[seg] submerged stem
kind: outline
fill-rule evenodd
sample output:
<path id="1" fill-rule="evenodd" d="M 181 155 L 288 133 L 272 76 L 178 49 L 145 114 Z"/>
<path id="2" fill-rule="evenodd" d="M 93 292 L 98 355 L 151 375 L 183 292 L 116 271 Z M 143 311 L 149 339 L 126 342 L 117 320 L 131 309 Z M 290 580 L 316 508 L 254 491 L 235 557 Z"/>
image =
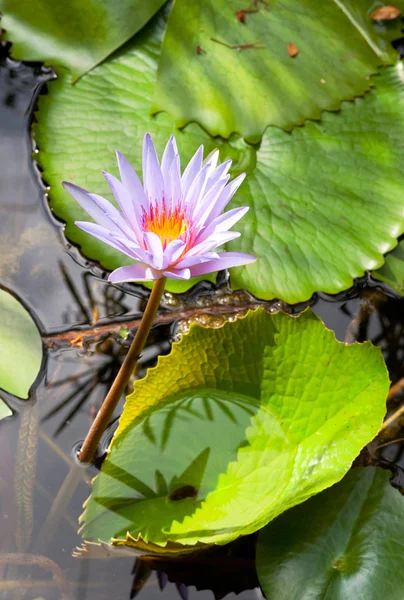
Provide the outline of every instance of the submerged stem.
<path id="1" fill-rule="evenodd" d="M 79 453 L 79 460 L 84 463 L 90 462 L 92 460 L 100 440 L 126 387 L 143 349 L 155 318 L 165 286 L 166 278 L 162 278 L 155 281 L 153 288 L 151 293 L 142 319 L 131 346 L 119 371 L 96 417 L 86 437 Z"/>

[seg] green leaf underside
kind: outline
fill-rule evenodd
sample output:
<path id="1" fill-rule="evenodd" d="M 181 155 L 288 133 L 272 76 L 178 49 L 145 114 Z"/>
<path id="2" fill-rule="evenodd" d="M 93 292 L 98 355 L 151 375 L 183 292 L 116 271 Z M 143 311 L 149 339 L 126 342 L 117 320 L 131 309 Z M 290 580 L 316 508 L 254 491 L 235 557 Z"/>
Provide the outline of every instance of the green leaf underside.
<path id="1" fill-rule="evenodd" d="M 376 468 L 358 468 L 349 472 L 341 482 L 300 506 L 283 515 L 267 526 L 260 534 L 257 550 L 257 568 L 260 582 L 267 597 L 282 600 L 375 600 L 386 598 L 390 600 L 401 600 L 403 595 L 402 542 L 404 534 L 404 523 L 403 519 L 404 501 L 400 493 L 392 488 L 388 481 L 390 474 Z"/>
<path id="2" fill-rule="evenodd" d="M 280 0 L 257 3 L 258 12 L 246 14 L 244 24 L 237 19 L 236 12 L 249 5 L 238 0 L 176 0 L 171 11 L 163 44 L 153 105 L 154 112 L 165 110 L 174 117 L 177 126 L 181 127 L 192 121 L 198 122 L 211 134 L 226 137 L 235 131 L 249 141 L 258 142 L 268 124 L 288 130 L 307 119 L 319 119 L 323 110 L 339 110 L 341 101 L 351 99 L 366 92 L 371 86 L 370 75 L 375 74 L 379 65 L 394 62 L 398 57 L 388 40 L 401 37 L 402 23 L 399 19 L 382 24 L 373 22 L 368 15 L 374 8 L 374 0 Z M 241 52 L 214 42 L 211 38 L 233 45 L 260 43 L 261 48 L 247 48 Z M 300 51 L 294 59 L 288 55 L 287 44 L 292 42 Z M 400 0 L 396 5 L 404 7 L 404 2 Z"/>
<path id="3" fill-rule="evenodd" d="M 385 263 L 377 270 L 372 273 L 373 278 L 387 284 L 397 292 L 402 295 L 404 295 L 404 241 L 400 241 L 395 249 L 385 257 Z"/>
<path id="4" fill-rule="evenodd" d="M 96 479 L 82 518 L 84 539 L 136 544 L 137 539 L 162 547 L 161 551 L 204 544 L 222 544 L 257 530 L 281 513 L 341 479 L 360 450 L 377 432 L 384 414 L 389 381 L 380 351 L 369 344 L 346 346 L 336 341 L 334 336 L 310 310 L 297 318 L 282 314 L 270 315 L 262 310 L 258 310 L 217 330 L 192 326 L 189 334 L 173 346 L 172 354 L 160 358 L 157 367 L 150 370 L 144 379 L 135 383 L 134 393 L 129 397 L 101 473 Z"/>
<path id="5" fill-rule="evenodd" d="M 383 255 L 396 245 L 396 239 L 404 230 L 404 189 L 402 184 L 404 160 L 404 99 L 403 72 L 401 62 L 397 67 L 387 69 L 379 76 L 374 78 L 375 88 L 365 98 L 343 104 L 339 114 L 324 113 L 321 123 L 308 122 L 304 127 L 295 129 L 289 134 L 272 127 L 266 131 L 259 151 L 255 171 L 246 179 L 232 206 L 249 204 L 252 208 L 239 225 L 240 238 L 229 244 L 229 249 L 247 251 L 257 256 L 259 261 L 242 270 L 235 269 L 232 275 L 232 287 L 247 287 L 252 293 L 265 298 L 279 297 L 292 303 L 308 299 L 316 290 L 333 294 L 350 287 L 354 279 L 383 265 Z"/>
<path id="6" fill-rule="evenodd" d="M 132 262 L 129 258 L 78 229 L 74 224 L 74 220 L 88 220 L 88 216 L 61 186 L 61 180 L 70 181 L 113 200 L 100 171 L 104 169 L 117 175 L 115 148 L 120 150 L 141 172 L 141 141 L 146 130 L 151 133 L 160 153 L 171 134 L 175 133 L 184 166 L 200 144 L 205 144 L 205 154 L 219 145 L 222 159 L 233 158 L 233 176 L 245 170 L 248 176 L 228 208 L 249 204 L 250 210 L 236 226 L 242 236 L 227 246 L 229 250 L 239 250 L 256 255 L 259 259 L 254 265 L 232 269 L 232 287 L 246 288 L 261 298 L 279 297 L 291 303 L 307 300 L 315 291 L 336 293 L 351 286 L 354 278 L 383 264 L 383 253 L 395 246 L 397 236 L 404 230 L 403 192 L 401 187 L 403 148 L 400 141 L 404 134 L 404 99 L 400 73 L 393 67 L 374 79 L 376 89 L 361 100 L 343 104 L 340 114 L 323 113 L 322 123 L 309 123 L 289 134 L 272 127 L 267 130 L 259 150 L 234 137 L 228 142 L 211 138 L 196 123 L 177 131 L 171 118 L 166 112 L 152 119 L 148 111 L 155 83 L 164 19 L 159 18 L 114 56 L 85 76 L 72 88 L 69 75 L 61 71 L 58 80 L 49 83 L 49 94 L 41 97 L 34 132 L 39 149 L 36 158 L 50 187 L 49 195 L 51 207 L 55 214 L 67 223 L 65 232 L 68 239 L 79 245 L 86 256 L 98 260 L 104 268 L 111 270 Z M 197 281 L 181 282 L 170 280 L 169 291 L 184 291 Z"/>
<path id="7" fill-rule="evenodd" d="M 0 26 L 7 31 L 4 38 L 12 42 L 12 57 L 19 60 L 42 61 L 54 67 L 64 66 L 70 70 L 74 80 L 93 68 L 123 44 L 143 27 L 161 7 L 165 0 L 85 0 L 72 0 L 56 3 L 49 1 L 45 3 L 41 0 L 0 0 L 0 11 L 3 15 Z"/>
<path id="8" fill-rule="evenodd" d="M 0 312 L 1 316 L 0 325 L 0 387 L 9 393 L 24 399 L 28 398 L 29 389 L 34 382 L 39 372 L 42 360 L 42 344 L 41 337 L 36 325 L 27 311 L 14 296 L 0 288 Z"/>

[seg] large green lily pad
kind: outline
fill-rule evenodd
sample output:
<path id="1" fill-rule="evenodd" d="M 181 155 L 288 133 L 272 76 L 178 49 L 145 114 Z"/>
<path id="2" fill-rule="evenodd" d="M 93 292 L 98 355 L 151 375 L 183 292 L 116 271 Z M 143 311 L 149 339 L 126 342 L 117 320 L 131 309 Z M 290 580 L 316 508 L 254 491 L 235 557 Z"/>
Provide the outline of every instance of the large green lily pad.
<path id="1" fill-rule="evenodd" d="M 396 248 L 385 257 L 385 263 L 377 270 L 372 273 L 373 278 L 387 284 L 401 295 L 404 295 L 404 241 L 400 241 Z"/>
<path id="2" fill-rule="evenodd" d="M 164 0 L 72 0 L 57 2 L 50 0 L 0 0 L 1 27 L 6 30 L 4 38 L 12 42 L 12 56 L 19 60 L 42 61 L 54 67 L 64 66 L 70 69 L 74 80 L 91 69 L 123 44 L 143 27 L 164 3 Z"/>
<path id="3" fill-rule="evenodd" d="M 192 121 L 200 123 L 210 134 L 226 137 L 235 131 L 251 142 L 258 142 L 268 124 L 289 129 L 307 119 L 320 119 L 322 111 L 339 109 L 342 100 L 351 99 L 366 92 L 371 86 L 370 76 L 376 73 L 379 65 L 394 62 L 398 57 L 388 40 L 401 37 L 402 22 L 398 19 L 380 24 L 373 21 L 369 16 L 375 6 L 374 0 L 286 0 L 256 1 L 255 6 L 257 12 L 244 14 L 245 23 L 238 21 L 236 13 L 255 4 L 238 0 L 176 0 L 171 11 L 160 60 L 153 107 L 155 111 L 165 110 L 174 116 L 178 128 Z M 293 43 L 299 52 L 294 58 L 288 54 L 288 43 Z M 238 50 L 224 45 L 237 46 L 259 42 L 258 46 Z M 404 2 L 401 0 L 394 5 L 404 9 Z"/>
<path id="4" fill-rule="evenodd" d="M 404 534 L 404 499 L 389 483 L 389 473 L 373 468 L 352 469 L 341 482 L 300 506 L 283 515 L 267 526 L 260 534 L 257 550 L 257 568 L 260 582 L 267 597 L 283 600 L 377 600 L 384 598 L 391 600 L 402 600 L 404 580 L 402 549 L 402 542 Z"/>
<path id="5" fill-rule="evenodd" d="M 149 371 L 145 379 L 136 382 L 133 394 L 128 397 L 120 423 L 82 517 L 84 539 L 152 547 L 159 552 L 190 550 L 202 544 L 221 544 L 259 529 L 279 514 L 341 479 L 362 447 L 376 434 L 383 418 L 389 381 L 380 350 L 369 343 L 347 346 L 336 341 L 334 334 L 309 310 L 297 318 L 281 314 L 270 315 L 261 309 L 219 329 L 205 329 L 197 325 L 173 347 L 171 354 L 160 358 L 157 367 Z"/>
<path id="6" fill-rule="evenodd" d="M 0 312 L 1 316 L 0 325 L 0 388 L 14 395 L 24 399 L 28 398 L 29 390 L 39 372 L 42 360 L 42 342 L 40 334 L 36 325 L 27 311 L 15 297 L 4 289 L 0 289 Z"/>
<path id="7" fill-rule="evenodd" d="M 321 123 L 308 122 L 303 128 L 296 128 L 289 134 L 275 128 L 269 128 L 265 134 L 257 158 L 256 168 L 247 178 L 233 202 L 233 206 L 249 204 L 252 208 L 239 225 L 241 237 L 228 245 L 231 250 L 247 250 L 258 257 L 257 263 L 231 273 L 233 287 L 247 287 L 252 293 L 265 298 L 279 297 L 292 303 L 307 299 L 317 290 L 333 294 L 350 287 L 354 278 L 381 266 L 384 261 L 383 255 L 396 245 L 396 239 L 404 230 L 404 147 L 401 142 L 404 135 L 404 101 L 403 68 L 400 62 L 397 67 L 385 69 L 375 80 L 375 88 L 365 98 L 343 104 L 339 114 L 323 113 Z"/>
<path id="8" fill-rule="evenodd" d="M 232 270 L 233 287 L 245 287 L 261 298 L 279 297 L 289 302 L 305 301 L 316 291 L 336 293 L 351 286 L 354 278 L 383 264 L 383 254 L 396 244 L 396 238 L 404 229 L 404 192 L 401 184 L 404 160 L 404 149 L 401 143 L 404 132 L 404 92 L 401 67 L 391 68 L 375 79 L 375 89 L 362 100 L 344 104 L 339 114 L 324 113 L 321 123 L 310 122 L 288 134 L 276 128 L 268 128 L 259 150 L 234 137 L 228 142 L 210 137 L 196 123 L 177 131 L 171 118 L 166 112 L 153 119 L 149 113 L 165 21 L 161 16 L 117 54 L 83 77 L 72 88 L 70 75 L 61 71 L 57 81 L 50 82 L 48 95 L 41 96 L 34 131 L 39 150 L 35 156 L 50 187 L 49 195 L 51 207 L 55 214 L 66 222 L 66 237 L 79 245 L 86 256 L 97 260 L 108 270 L 130 263 L 130 259 L 78 229 L 73 221 L 87 219 L 87 215 L 62 187 L 60 182 L 67 180 L 112 199 L 100 170 L 104 169 L 117 175 L 115 148 L 124 153 L 140 173 L 142 139 L 145 131 L 150 131 L 160 153 L 171 133 L 176 134 L 184 166 L 201 142 L 208 152 L 219 145 L 222 159 L 233 158 L 233 176 L 245 170 L 248 176 L 230 206 L 249 204 L 250 210 L 237 226 L 243 236 L 229 245 L 230 250 L 241 249 L 258 257 L 256 264 Z M 183 291 L 196 281 L 186 282 L 169 281 L 169 291 Z"/>

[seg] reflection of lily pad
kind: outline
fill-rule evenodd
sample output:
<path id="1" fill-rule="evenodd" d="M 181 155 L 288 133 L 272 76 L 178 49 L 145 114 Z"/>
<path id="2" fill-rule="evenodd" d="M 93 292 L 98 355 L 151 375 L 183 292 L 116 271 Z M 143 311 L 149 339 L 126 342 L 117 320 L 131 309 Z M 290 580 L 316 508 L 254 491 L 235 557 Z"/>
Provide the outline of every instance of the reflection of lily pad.
<path id="1" fill-rule="evenodd" d="M 275 2 L 256 2 L 255 12 L 242 12 L 251 2 L 240 0 L 176 0 L 169 17 L 160 60 L 154 103 L 155 110 L 166 110 L 174 117 L 179 128 L 192 121 L 199 123 L 211 134 L 227 137 L 235 131 L 250 141 L 258 142 L 268 124 L 288 129 L 309 119 L 320 119 L 322 111 L 338 109 L 342 100 L 352 99 L 368 90 L 372 84 L 370 75 L 377 73 L 378 65 L 395 62 L 398 57 L 388 40 L 401 37 L 402 22 L 398 21 L 378 25 L 368 17 L 374 5 L 374 0 L 279 0 Z M 287 45 L 291 42 L 299 49 L 298 56 L 294 59 L 287 53 Z M 237 51 L 237 45 L 251 44 L 245 50 Z M 404 0 L 398 0 L 398 5 L 404 8 Z M 236 17 L 237 13 L 244 22 L 240 22 Z"/>
<path id="2" fill-rule="evenodd" d="M 373 468 L 352 469 L 341 482 L 300 506 L 289 511 L 267 526 L 260 534 L 257 550 L 257 568 L 260 581 L 267 598 L 282 600 L 377 600 L 384 598 L 391 600 L 402 600 L 404 580 L 402 542 L 404 535 L 404 499 L 389 483 L 389 473 Z"/>
<path id="3" fill-rule="evenodd" d="M 150 370 L 145 379 L 135 383 L 134 393 L 127 400 L 120 424 L 83 516 L 83 538 L 133 544 L 152 543 L 154 548 L 175 551 L 186 545 L 224 543 L 258 529 L 282 512 L 336 482 L 343 476 L 360 450 L 377 432 L 385 411 L 385 400 L 389 383 L 380 350 L 369 344 L 347 346 L 336 341 L 334 336 L 309 310 L 298 318 L 258 310 L 217 330 L 192 326 L 189 334 L 174 346 L 171 355 L 159 359 L 158 367 Z"/>
<path id="4" fill-rule="evenodd" d="M 0 0 L 0 11 L 3 15 L 1 25 L 6 31 L 6 39 L 12 42 L 12 53 L 14 58 L 22 60 L 43 61 L 52 66 L 65 66 L 70 69 L 75 79 L 99 63 L 141 29 L 163 4 L 165 0 L 71 0 L 55 3 L 51 1 L 33 0 Z"/>
<path id="5" fill-rule="evenodd" d="M 385 262 L 380 269 L 377 270 L 372 273 L 373 278 L 386 283 L 397 292 L 402 295 L 404 295 L 404 241 L 401 241 L 394 250 L 385 256 Z"/>
<path id="6" fill-rule="evenodd" d="M 0 338 L 1 342 L 0 353 L 0 387 L 10 393 L 23 398 L 28 398 L 29 389 L 37 377 L 42 362 L 42 341 L 36 325 L 27 311 L 14 296 L 0 288 Z"/>

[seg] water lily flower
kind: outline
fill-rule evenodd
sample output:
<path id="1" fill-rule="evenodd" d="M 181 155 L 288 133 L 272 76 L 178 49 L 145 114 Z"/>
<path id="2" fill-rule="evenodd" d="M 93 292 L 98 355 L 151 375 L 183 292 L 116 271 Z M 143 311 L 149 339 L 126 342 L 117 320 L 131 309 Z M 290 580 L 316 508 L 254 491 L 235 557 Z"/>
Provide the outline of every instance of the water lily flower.
<path id="1" fill-rule="evenodd" d="M 103 172 L 119 207 L 120 211 L 103 197 L 89 192 L 71 183 L 64 182 L 63 185 L 95 222 L 75 222 L 81 229 L 137 261 L 131 265 L 118 268 L 110 274 L 109 281 L 113 283 L 128 281 L 150 281 L 164 277 L 184 280 L 216 271 L 253 262 L 257 259 L 249 254 L 234 252 L 215 252 L 217 248 L 241 234 L 228 231 L 247 211 L 249 207 L 235 208 L 221 214 L 244 179 L 244 173 L 229 183 L 231 159 L 217 166 L 218 150 L 213 151 L 203 162 L 203 145 L 199 148 L 181 175 L 179 155 L 174 136 L 169 139 L 160 164 L 151 137 L 146 133 L 143 146 L 143 185 L 129 162 L 117 151 L 117 158 L 121 181 L 109 173 Z"/>

